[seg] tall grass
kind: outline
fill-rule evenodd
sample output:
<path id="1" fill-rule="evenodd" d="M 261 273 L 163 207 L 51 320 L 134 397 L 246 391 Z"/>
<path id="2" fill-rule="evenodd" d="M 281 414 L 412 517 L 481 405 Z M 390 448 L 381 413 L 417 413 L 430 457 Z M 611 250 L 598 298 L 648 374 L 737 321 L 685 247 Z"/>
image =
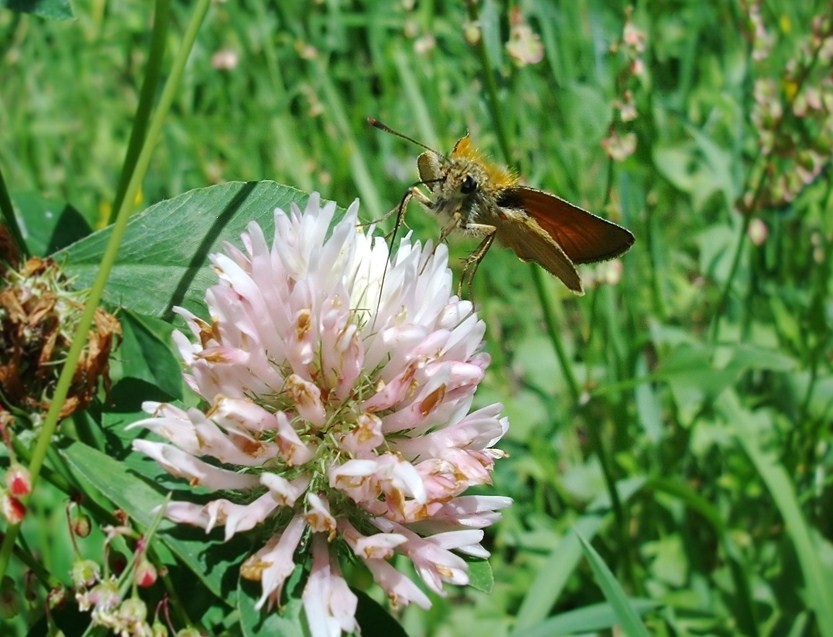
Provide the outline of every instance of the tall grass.
<path id="1" fill-rule="evenodd" d="M 583 627 L 603 626 L 603 595 L 575 531 L 593 545 L 656 635 L 833 635 L 833 562 L 830 473 L 833 402 L 833 316 L 830 248 L 833 241 L 830 56 L 812 43 L 812 17 L 833 18 L 829 3 L 772 1 L 759 8 L 772 45 L 759 60 L 748 3 L 657 2 L 637 4 L 629 20 L 645 34 L 644 73 L 633 76 L 621 45 L 629 7 L 619 2 L 530 0 L 516 4 L 544 47 L 541 62 L 518 67 L 506 52 L 509 13 L 501 2 L 478 3 L 216 3 L 199 35 L 141 190 L 139 208 L 194 188 L 224 181 L 274 179 L 346 204 L 359 196 L 366 219 L 382 217 L 416 179 L 416 147 L 365 126 L 369 114 L 443 152 L 468 130 L 480 148 L 519 170 L 526 180 L 630 227 L 638 242 L 622 260 L 621 279 L 576 298 L 541 271 L 497 247 L 490 251 L 475 280 L 473 297 L 488 324 L 487 346 L 494 360 L 480 402 L 503 401 L 513 424 L 505 445 L 512 456 L 497 467 L 496 489 L 516 499 L 491 538 L 494 591 L 439 598 L 430 612 L 408 608 L 399 617 L 411 635 L 541 634 L 569 612 L 585 611 Z M 119 178 L 151 48 L 146 4 L 77 2 L 77 21 L 51 22 L 0 12 L 0 167 L 14 201 L 30 191 L 71 203 L 94 226 L 104 225 L 120 195 Z M 618 162 L 607 155 L 601 143 L 614 131 L 635 134 L 636 152 Z M 825 95 L 827 117 L 793 116 L 798 97 L 811 88 Z M 405 219 L 419 238 L 437 237 L 439 223 L 414 207 Z M 175 5 L 167 49 L 176 51 L 191 8 Z M 622 123 L 617 105 L 627 88 L 633 96 L 637 119 Z M 755 120 L 756 109 L 777 104 L 787 113 L 779 122 Z M 475 246 L 468 238 L 453 237 L 451 251 L 462 258 Z M 764 78 L 777 88 L 767 104 L 754 90 Z M 611 272 L 603 266 L 583 270 L 586 279 L 605 279 Z M 806 148 L 819 151 L 821 167 L 807 168 Z M 782 175 L 793 196 L 779 198 L 776 186 Z M 774 154 L 763 151 L 769 133 L 778 138 Z M 807 70 L 800 83 L 788 72 L 796 65 Z"/>

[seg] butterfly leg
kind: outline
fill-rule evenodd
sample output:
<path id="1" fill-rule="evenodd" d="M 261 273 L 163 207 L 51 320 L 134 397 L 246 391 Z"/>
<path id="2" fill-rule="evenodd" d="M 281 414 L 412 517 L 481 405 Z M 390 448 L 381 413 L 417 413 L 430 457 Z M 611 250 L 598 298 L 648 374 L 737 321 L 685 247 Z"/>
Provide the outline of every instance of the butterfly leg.
<path id="1" fill-rule="evenodd" d="M 385 264 L 381 279 L 379 296 L 377 300 L 376 310 L 374 317 L 378 316 L 382 300 L 382 295 L 387 274 L 388 264 L 393 253 L 393 245 L 400 225 L 404 225 L 408 227 L 404 218 L 407 207 L 413 197 L 419 202 L 422 203 L 428 199 L 415 185 L 408 189 L 397 207 L 385 214 L 382 218 L 363 224 L 358 224 L 357 227 L 359 227 L 383 221 L 396 213 L 396 218 L 393 229 L 384 237 L 389 240 L 389 257 Z"/>
<path id="2" fill-rule="evenodd" d="M 416 197 L 419 202 L 423 201 L 414 193 L 423 194 L 414 187 L 408 189 L 398 205 L 386 213 L 381 217 L 365 222 L 361 222 L 357 224 L 357 228 L 360 228 L 380 223 L 390 218 L 391 216 L 396 215 L 396 218 L 393 230 L 384 237 L 391 240 L 391 246 L 400 226 L 403 225 L 407 228 L 409 228 L 405 220 L 405 213 L 409 204 L 411 199 Z"/>
<path id="3" fill-rule="evenodd" d="M 460 227 L 464 230 L 475 233 L 485 235 L 483 239 L 476 249 L 464 260 L 464 268 L 458 284 L 458 296 L 462 297 L 463 283 L 467 281 L 468 298 L 472 299 L 472 290 L 473 280 L 480 263 L 494 242 L 497 229 L 494 225 L 470 223 L 464 226 L 461 223 Z"/>
<path id="4" fill-rule="evenodd" d="M 447 224 L 442 229 L 438 243 L 444 243 L 451 233 L 463 227 L 462 222 L 462 217 L 459 213 L 455 213 Z"/>

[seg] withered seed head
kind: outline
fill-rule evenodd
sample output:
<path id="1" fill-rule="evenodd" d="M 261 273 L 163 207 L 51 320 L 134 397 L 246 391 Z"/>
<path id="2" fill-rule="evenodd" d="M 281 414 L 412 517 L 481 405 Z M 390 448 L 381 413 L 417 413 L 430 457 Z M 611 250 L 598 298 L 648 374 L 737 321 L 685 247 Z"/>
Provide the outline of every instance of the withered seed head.
<path id="1" fill-rule="evenodd" d="M 84 306 L 84 293 L 71 290 L 67 280 L 54 261 L 49 259 L 31 258 L 20 269 L 3 271 L 3 284 L 0 290 L 0 403 L 7 410 L 46 411 L 49 407 L 51 398 Z M 113 337 L 122 335 L 120 325 L 114 316 L 99 308 L 95 313 L 93 326 L 88 333 L 87 343 L 80 357 L 69 392 L 60 413 L 61 419 L 87 406 L 95 396 L 100 380 L 109 388 L 109 355 L 113 346 Z"/>

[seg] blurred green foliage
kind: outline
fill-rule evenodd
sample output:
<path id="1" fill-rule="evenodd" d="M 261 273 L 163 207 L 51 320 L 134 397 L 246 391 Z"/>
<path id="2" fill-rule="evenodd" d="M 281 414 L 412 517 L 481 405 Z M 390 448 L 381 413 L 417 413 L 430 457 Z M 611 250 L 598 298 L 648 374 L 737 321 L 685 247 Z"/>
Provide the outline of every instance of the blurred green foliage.
<path id="1" fill-rule="evenodd" d="M 217 2 L 208 14 L 143 188 L 140 208 L 195 188 L 225 181 L 273 179 L 345 204 L 360 197 L 364 219 L 381 218 L 417 178 L 415 160 L 420 149 L 365 125 L 370 114 L 442 152 L 468 129 L 480 148 L 518 169 L 527 181 L 624 224 L 638 237 L 615 285 L 594 286 L 580 299 L 501 248 L 491 250 L 475 280 L 474 298 L 488 324 L 487 347 L 494 359 L 479 402 L 503 401 L 513 424 L 504 445 L 512 457 L 497 464 L 496 491 L 516 498 L 490 540 L 496 583 L 491 594 L 462 591 L 436 603 L 430 612 L 408 608 L 399 616 L 410 635 L 523 634 L 564 613 L 593 607 L 603 599 L 572 529 L 591 541 L 629 595 L 660 603 L 645 617 L 652 635 L 833 635 L 833 551 L 831 418 L 833 414 L 833 311 L 830 252 L 833 235 L 829 157 L 783 201 L 757 196 L 784 174 L 799 174 L 802 145 L 824 144 L 830 117 L 805 142 L 809 116 L 780 119 L 776 157 L 761 152 L 767 122 L 755 121 L 757 80 L 769 79 L 777 89 L 771 99 L 789 112 L 802 90 L 829 91 L 830 59 L 805 55 L 817 14 L 832 20 L 830 3 L 771 0 L 759 9 L 772 46 L 757 61 L 751 10 L 742 3 L 657 0 L 634 5 L 631 24 L 645 35 L 642 72 L 635 74 L 621 48 L 628 7 L 623 2 L 526 0 L 511 4 L 540 38 L 543 60 L 519 67 L 506 52 L 511 10 L 492 0 L 476 3 L 477 23 L 464 2 L 405 2 Z M 88 1 L 75 3 L 76 20 L 57 23 L 0 11 L 0 168 L 16 203 L 34 193 L 70 204 L 95 228 L 108 219 L 146 65 L 151 14 L 148 3 Z M 612 162 L 601 145 L 612 131 L 635 134 L 635 153 Z M 440 225 L 413 205 L 405 220 L 420 239 L 436 238 Z M 168 49 L 176 50 L 190 7 L 177 4 Z M 637 118 L 622 122 L 619 104 L 630 90 Z M 462 258 L 476 245 L 467 238 L 452 238 L 452 252 Z M 803 86 L 788 76 L 791 62 L 809 68 Z M 609 276 L 607 265 L 582 270 L 588 280 Z"/>

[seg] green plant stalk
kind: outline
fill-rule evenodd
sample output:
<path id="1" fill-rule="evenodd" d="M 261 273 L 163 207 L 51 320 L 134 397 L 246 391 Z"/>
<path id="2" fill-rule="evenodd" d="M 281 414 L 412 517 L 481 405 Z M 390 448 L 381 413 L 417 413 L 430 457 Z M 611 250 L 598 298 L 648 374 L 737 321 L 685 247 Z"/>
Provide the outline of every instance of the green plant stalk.
<path id="1" fill-rule="evenodd" d="M 541 268 L 531 266 L 532 276 L 536 291 L 541 303 L 545 323 L 554 347 L 556 355 L 562 368 L 569 392 L 574 404 L 578 405 L 580 398 L 580 388 L 566 352 L 558 334 L 558 325 L 546 281 L 547 276 Z"/>
<path id="2" fill-rule="evenodd" d="M 157 109 L 152 118 L 145 143 L 136 162 L 135 170 L 131 176 L 97 275 L 75 334 L 32 456 L 29 468 L 33 490 L 57 425 L 60 410 L 67 394 L 81 352 L 86 343 L 86 336 L 98 306 L 124 234 L 134 200 L 149 166 L 153 150 L 161 132 L 164 121 L 179 87 L 187 60 L 207 11 L 211 0 L 199 0 L 196 6 L 171 70 Z M 21 525 L 9 525 L 0 550 L 0 581 L 5 575 L 11 553 Z"/>
<path id="3" fill-rule="evenodd" d="M 801 402 L 796 422 L 802 423 L 808 420 L 811 401 L 818 381 L 819 363 L 824 359 L 826 352 L 824 345 L 828 341 L 832 328 L 828 322 L 820 321 L 824 326 L 824 332 L 817 335 L 817 342 L 807 348 L 810 358 L 809 364 L 810 378 Z M 830 297 L 831 263 L 829 259 L 820 264 L 820 271 L 816 278 L 813 293 L 810 304 L 811 311 L 823 317 L 825 304 Z M 833 182 L 828 187 L 827 196 L 823 199 L 828 203 L 822 208 L 829 211 L 833 202 Z"/>
<path id="4" fill-rule="evenodd" d="M 302 148 L 307 144 L 300 142 L 295 127 L 287 125 L 282 118 L 277 118 L 271 128 L 274 133 L 276 144 L 284 148 L 287 156 L 286 165 L 295 184 L 300 189 L 308 192 L 314 189 L 314 182 L 310 173 L 303 169 L 304 159 Z M 277 43 L 272 41 L 262 50 L 267 70 L 266 76 L 274 94 L 276 103 L 286 106 L 290 103 L 291 99 L 288 95 L 285 76 L 275 49 Z M 257 2 L 253 5 L 254 17 L 259 23 L 268 24 L 270 8 L 263 3 Z"/>
<path id="5" fill-rule="evenodd" d="M 0 217 L 8 229 L 12 239 L 24 259 L 31 256 L 14 212 L 12 201 L 1 170 L 0 171 Z M 0 40 L 0 59 L 8 61 L 7 54 L 19 45 L 27 32 L 27 23 L 24 19 L 25 14 L 21 11 L 11 11 L 10 16 L 10 21 L 4 30 L 4 34 Z M 18 148 L 18 155 L 22 154 Z"/>
<path id="6" fill-rule="evenodd" d="M 419 132 L 419 139 L 430 147 L 437 148 L 442 146 L 438 138 L 429 107 L 426 101 L 424 92 L 415 75 L 413 66 L 403 50 L 399 49 L 393 52 L 393 61 L 405 95 L 413 114 L 414 125 Z"/>
<path id="7" fill-rule="evenodd" d="M 729 274 L 727 278 L 714 313 L 711 328 L 710 339 L 713 344 L 717 343 L 719 338 L 720 321 L 723 310 L 727 303 L 735 277 L 739 269 L 740 262 L 743 254 L 749 226 L 753 216 L 752 214 L 747 214 L 743 216 L 743 221 L 740 228 Z"/>
<path id="8" fill-rule="evenodd" d="M 580 406 L 581 391 L 562 343 L 552 307 L 552 300 L 548 292 L 542 269 L 533 267 L 533 278 L 548 332 L 564 375 L 574 405 Z M 609 459 L 600 436 L 591 426 L 591 444 L 599 458 L 608 492 L 610 496 L 620 542 L 626 547 L 626 538 L 625 519 L 621 502 L 615 487 L 615 479 Z M 498 102 L 497 89 L 484 41 L 481 36 L 478 49 L 488 96 L 488 103 L 505 161 L 510 164 L 510 155 L 507 135 L 497 106 Z M 476 3 L 471 0 L 467 4 L 470 20 L 476 21 L 478 16 Z"/>
<path id="9" fill-rule="evenodd" d="M 577 404 L 580 392 L 576 379 L 560 338 L 559 334 L 543 279 L 543 274 L 539 268 L 533 268 L 533 277 L 540 304 L 544 313 L 545 319 L 548 326 L 549 336 L 552 341 L 570 391 L 573 401 Z M 496 83 L 484 40 L 481 36 L 477 48 L 482 69 L 488 97 L 487 102 L 504 159 L 507 164 L 511 163 L 511 154 L 509 148 L 508 138 L 498 107 L 499 102 Z M 476 22 L 479 18 L 477 3 L 473 0 L 467 0 L 467 7 L 470 20 Z"/>
<path id="10" fill-rule="evenodd" d="M 540 268 L 532 267 L 535 287 L 547 326 L 548 332 L 564 375 L 574 405 L 580 406 L 580 388 L 562 343 L 552 307 L 552 302 L 544 279 L 545 275 Z M 488 104 L 505 162 L 511 163 L 508 139 L 498 107 L 497 89 L 484 39 L 481 37 L 478 44 L 478 52 L 488 96 Z M 615 485 L 615 479 L 610 462 L 598 433 L 591 427 L 591 444 L 600 460 L 608 492 L 610 496 L 618 533 L 622 546 L 626 546 L 626 534 L 624 513 Z M 474 22 L 478 20 L 477 3 L 473 0 L 468 0 L 467 7 L 470 20 Z M 628 561 L 629 554 L 625 554 Z"/>
<path id="11" fill-rule="evenodd" d="M 649 261 L 650 285 L 652 302 L 652 307 L 658 315 L 660 322 L 666 322 L 668 313 L 664 299 L 661 274 L 663 271 L 661 266 L 662 260 L 660 253 L 660 239 L 657 235 L 655 224 L 654 215 L 655 209 L 652 207 L 648 207 L 646 222 L 644 225 L 645 231 L 645 240 L 647 247 L 646 251 Z"/>
<path id="12" fill-rule="evenodd" d="M 648 631 L 627 595 L 605 562 L 592 546 L 579 532 L 575 531 L 582 546 L 585 558 L 588 562 L 594 574 L 594 578 L 617 617 L 623 633 L 629 637 L 649 637 Z"/>
<path id="13" fill-rule="evenodd" d="M 606 450 L 598 427 L 591 423 L 586 429 L 590 444 L 598 457 L 604 480 L 611 502 L 611 506 L 614 516 L 616 532 L 620 546 L 622 550 L 621 557 L 630 580 L 633 581 L 633 569 L 631 553 L 628 548 L 626 520 L 623 507 L 616 486 L 616 482 L 609 455 Z"/>
<path id="14" fill-rule="evenodd" d="M 161 73 L 166 38 L 170 21 L 170 0 L 157 0 L 156 4 L 152 40 L 139 100 L 124 161 L 121 172 L 111 214 L 108 223 L 113 223 L 122 204 L 130 179 L 135 170 L 136 162 L 139 156 L 145 137 L 149 118 L 152 112 L 153 103 Z"/>
<path id="15" fill-rule="evenodd" d="M 0 170 L 0 215 L 2 215 L 3 220 L 11 235 L 13 240 L 24 258 L 29 257 L 29 252 L 18 223 L 14 213 L 13 205 L 2 174 L 2 170 Z"/>
<path id="16" fill-rule="evenodd" d="M 488 55 L 484 39 L 481 34 L 477 48 L 480 62 L 483 72 L 483 79 L 485 83 L 488 97 L 487 103 L 497 135 L 500 148 L 506 163 L 510 163 L 511 155 L 508 139 L 503 120 L 498 109 L 498 103 L 497 88 L 492 67 Z M 467 0 L 466 4 L 470 20 L 475 23 L 479 21 L 478 4 L 477 0 Z"/>

